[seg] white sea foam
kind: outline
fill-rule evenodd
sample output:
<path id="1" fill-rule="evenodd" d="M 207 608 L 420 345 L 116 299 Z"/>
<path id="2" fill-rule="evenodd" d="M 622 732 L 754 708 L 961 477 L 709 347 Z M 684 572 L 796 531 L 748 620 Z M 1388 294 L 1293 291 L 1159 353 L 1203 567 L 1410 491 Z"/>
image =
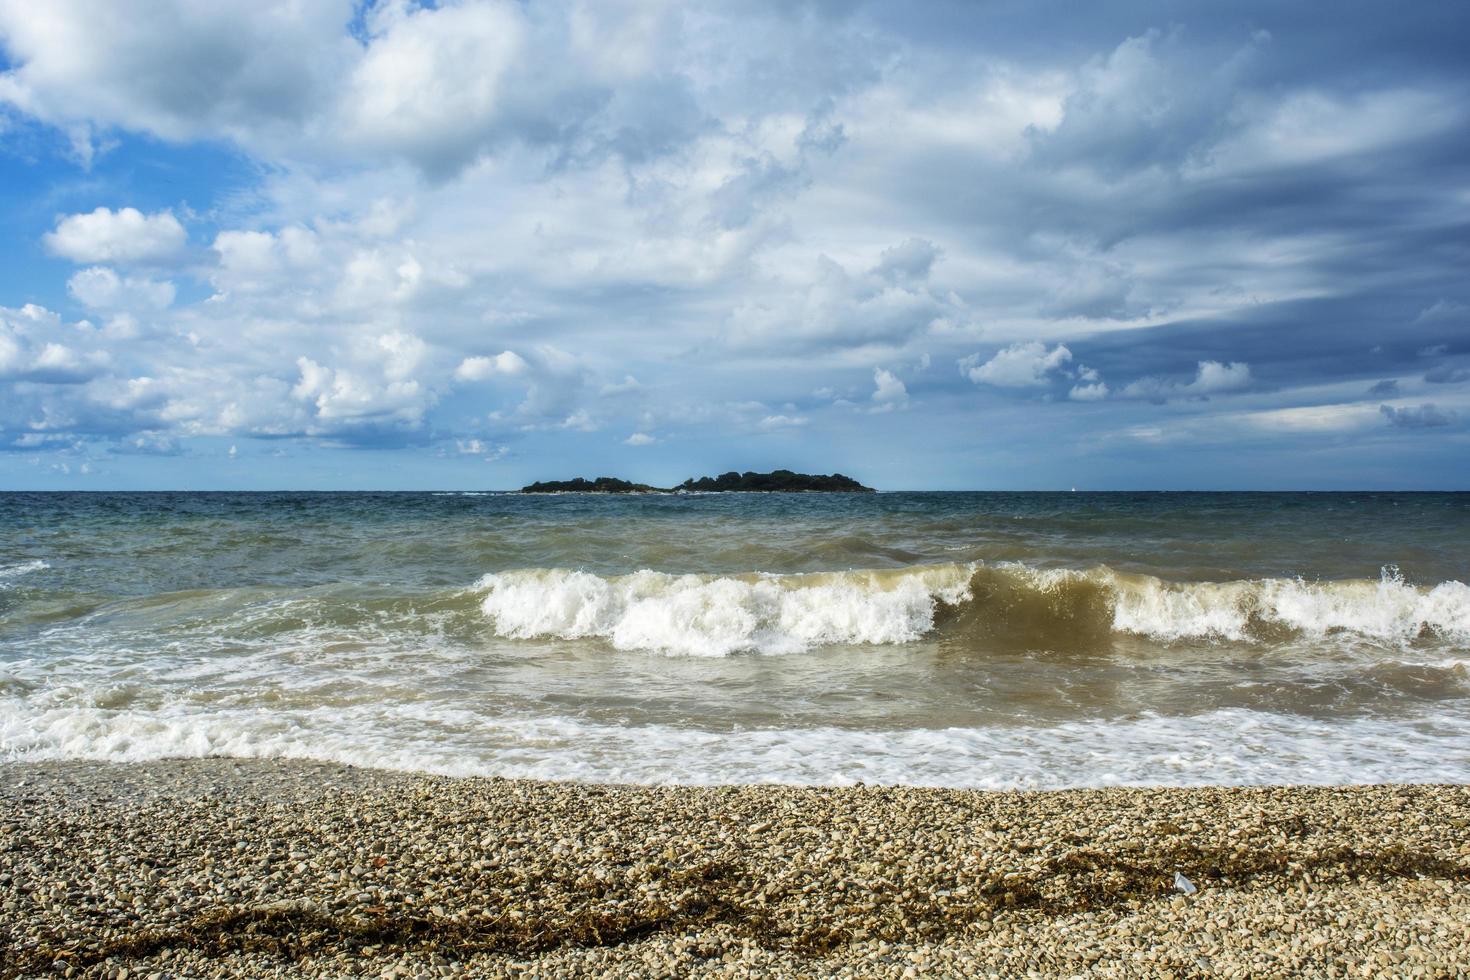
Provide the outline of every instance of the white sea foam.
<path id="1" fill-rule="evenodd" d="M 0 565 L 0 589 L 8 588 L 13 584 L 13 580 L 31 573 L 49 568 L 49 564 L 42 560 L 30 560 L 23 562 L 4 565 Z"/>
<path id="2" fill-rule="evenodd" d="M 627 576 L 603 577 L 580 571 L 554 569 L 513 571 L 485 576 L 476 587 L 487 592 L 481 605 L 500 635 L 511 637 L 603 638 L 619 649 L 643 649 L 683 655 L 722 656 L 737 652 L 790 653 L 825 644 L 891 644 L 915 641 L 932 628 L 937 602 L 958 603 L 968 595 L 969 567 L 958 565 L 938 565 L 898 572 L 857 572 L 727 577 L 667 574 L 644 570 Z"/>
<path id="3" fill-rule="evenodd" d="M 486 575 L 475 587 L 485 593 L 481 606 L 500 635 L 516 638 L 600 638 L 620 649 L 642 649 L 682 655 L 722 656 L 738 652 L 788 653 L 828 644 L 891 644 L 913 642 L 934 629 L 937 608 L 976 602 L 975 577 L 983 571 L 992 587 L 1000 577 L 1005 589 L 985 591 L 984 604 L 968 610 L 979 622 L 1008 615 L 1028 594 L 1044 599 L 1051 623 L 1031 622 L 1032 627 L 1080 625 L 1075 618 L 1091 614 L 1086 603 L 1051 602 L 1069 593 L 1102 595 L 1112 618 L 1103 628 L 1168 641 L 1191 639 L 1248 640 L 1263 626 L 1287 629 L 1312 638 L 1340 632 L 1383 643 L 1403 645 L 1425 634 L 1456 644 L 1470 643 L 1470 586 L 1454 580 L 1425 589 L 1408 584 L 1391 568 L 1379 579 L 1311 582 L 1295 579 L 1267 579 L 1214 583 L 1176 582 L 1099 567 L 1085 570 L 1037 569 L 1017 564 L 951 564 L 891 570 L 782 575 L 754 574 L 738 576 L 672 575 L 650 571 L 612 577 L 565 569 L 520 570 Z"/>
<path id="4" fill-rule="evenodd" d="M 1344 784 L 1370 782 L 1470 782 L 1470 717 L 1448 710 L 1408 719 L 1323 720 L 1237 709 L 1218 710 L 1186 717 L 1143 716 L 1117 720 L 1089 719 L 1048 727 L 935 728 L 889 731 L 815 727 L 714 731 L 670 725 L 608 725 L 566 717 L 481 717 L 454 708 L 443 718 L 424 705 L 360 705 L 296 712 L 176 704 L 148 711 L 37 706 L 15 698 L 0 698 L 0 757 L 12 761 L 66 759 L 125 761 L 214 756 L 321 760 L 414 771 L 561 780 L 666 784 L 787 783 L 815 785 L 874 784 L 925 785 L 992 789 L 1128 785 Z M 462 732 L 457 738 L 428 737 L 425 733 L 447 729 Z"/>
<path id="5" fill-rule="evenodd" d="M 1470 586 L 1454 580 L 1424 590 L 1406 583 L 1393 569 L 1386 569 L 1379 581 L 1361 580 L 1310 582 L 1297 579 L 1272 579 L 1214 584 L 1199 583 L 1177 584 L 1144 577 L 1119 578 L 1114 622 L 1117 629 L 1163 639 L 1194 637 L 1246 638 L 1252 621 L 1287 628 L 1315 638 L 1337 631 L 1388 643 L 1405 644 L 1427 632 L 1455 644 L 1470 641 Z"/>

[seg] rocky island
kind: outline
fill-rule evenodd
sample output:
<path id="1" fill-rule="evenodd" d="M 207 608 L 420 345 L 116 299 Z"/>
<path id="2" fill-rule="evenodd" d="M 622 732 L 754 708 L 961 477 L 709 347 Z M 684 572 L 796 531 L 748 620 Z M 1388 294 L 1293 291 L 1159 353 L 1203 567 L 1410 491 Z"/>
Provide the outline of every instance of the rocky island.
<path id="1" fill-rule="evenodd" d="M 843 474 L 819 475 L 800 474 L 784 468 L 767 473 L 731 471 L 715 477 L 692 478 L 673 488 L 659 488 L 610 477 L 599 477 L 594 480 L 579 478 L 562 481 L 539 481 L 522 488 L 521 493 L 676 493 L 701 492 L 876 492 L 872 489 Z"/>

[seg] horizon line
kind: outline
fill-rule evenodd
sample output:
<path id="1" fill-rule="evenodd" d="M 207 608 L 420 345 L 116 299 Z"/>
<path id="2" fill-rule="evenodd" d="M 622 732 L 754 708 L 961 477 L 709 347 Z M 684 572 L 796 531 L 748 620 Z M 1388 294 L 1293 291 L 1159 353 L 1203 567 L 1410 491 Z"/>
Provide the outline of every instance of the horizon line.
<path id="1" fill-rule="evenodd" d="M 846 493 L 862 496 L 872 493 L 886 494 L 905 493 L 1110 493 L 1319 493 L 1323 494 L 1376 493 L 1470 493 L 1470 488 L 1393 488 L 1371 487 L 1322 489 L 1298 487 L 1288 488 L 974 488 L 949 489 L 927 488 L 876 489 L 869 491 L 691 491 L 665 490 L 613 492 L 585 491 L 564 491 L 526 492 L 521 488 L 447 487 L 425 488 L 133 488 L 117 487 L 83 488 L 0 488 L 0 494 L 47 493 L 220 493 L 253 494 L 320 493 L 463 494 L 514 494 L 528 496 L 582 495 L 611 497 L 680 495 L 689 496 L 736 494 L 745 495 L 809 495 L 824 496 Z"/>

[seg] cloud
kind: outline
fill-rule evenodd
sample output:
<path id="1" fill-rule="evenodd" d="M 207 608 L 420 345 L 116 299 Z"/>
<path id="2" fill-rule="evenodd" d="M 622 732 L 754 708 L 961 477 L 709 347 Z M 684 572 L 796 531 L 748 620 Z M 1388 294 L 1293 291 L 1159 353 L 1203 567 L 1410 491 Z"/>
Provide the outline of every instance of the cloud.
<path id="1" fill-rule="evenodd" d="M 637 161 L 672 150 L 706 125 L 690 94 L 690 87 L 652 38 L 673 48 L 678 11 L 660 4 L 594 15 L 578 4 L 524 7 L 508 0 L 476 0 L 439 4 L 386 0 L 360 6 L 344 0 L 305 4 L 284 0 L 219 0 L 204 7 L 186 0 L 117 0 L 102 11 L 80 0 L 57 0 L 41 9 L 17 0 L 0 1 L 0 33 L 14 68 L 0 79 L 0 100 L 69 133 L 79 155 L 91 158 L 97 136 L 117 127 L 170 141 L 225 140 L 259 156 L 346 163 L 405 161 L 436 180 L 448 179 L 493 150 L 518 144 L 555 147 L 566 157 L 616 153 Z M 622 62 L 607 56 L 608 37 L 623 37 L 647 55 Z"/>
<path id="2" fill-rule="evenodd" d="M 127 455 L 164 456 L 178 456 L 184 452 L 182 444 L 176 436 L 168 432 L 156 431 L 144 431 L 118 443 L 112 450 L 117 453 Z"/>
<path id="3" fill-rule="evenodd" d="M 742 301 L 728 319 L 727 342 L 735 346 L 775 348 L 799 346 L 842 349 L 874 345 L 900 345 L 942 323 L 970 319 L 959 297 L 933 289 L 925 280 L 935 253 L 930 245 L 912 240 L 883 252 L 877 263 L 856 274 L 828 255 L 819 255 L 812 266 L 786 270 L 779 279 L 762 285 L 775 295 Z"/>
<path id="4" fill-rule="evenodd" d="M 0 84 L 0 98 L 31 114 L 63 127 L 122 127 L 174 141 L 204 138 L 234 138 L 255 146 L 293 126 L 299 131 L 329 95 L 328 81 L 338 75 L 355 48 L 343 29 L 352 13 L 348 0 L 300 4 L 285 0 L 221 0 L 201 5 L 182 0 L 117 0 L 99 7 L 81 0 L 55 0 L 39 7 L 20 0 L 0 2 L 0 30 L 13 67 Z"/>
<path id="5" fill-rule="evenodd" d="M 1416 429 L 1449 426 L 1458 421 L 1458 415 L 1452 411 L 1444 411 L 1431 403 L 1425 403 L 1415 407 L 1398 408 L 1385 404 L 1380 406 L 1379 411 L 1390 426 L 1397 428 Z"/>
<path id="6" fill-rule="evenodd" d="M 316 231 L 298 226 L 288 226 L 274 233 L 249 229 L 221 230 L 210 247 L 218 258 L 218 264 L 210 273 L 211 281 L 220 294 L 273 292 L 279 295 L 300 289 L 305 285 L 316 285 L 323 266 L 329 259 L 323 252 L 322 236 Z"/>
<path id="7" fill-rule="evenodd" d="M 1392 397 L 1397 396 L 1400 392 L 1400 383 L 1395 379 L 1386 379 L 1377 382 L 1368 389 L 1367 394 L 1371 397 Z"/>
<path id="8" fill-rule="evenodd" d="M 12 235 L 78 264 L 15 265 L 7 304 L 77 302 L 88 320 L 6 314 L 0 420 L 6 438 L 45 433 L 52 446 L 170 437 L 186 451 L 151 461 L 160 475 L 221 454 L 201 437 L 401 448 L 434 461 L 454 458 L 454 439 L 526 445 L 528 462 L 658 432 L 653 461 L 773 430 L 819 426 L 832 451 L 872 437 L 883 458 L 936 482 L 991 480 L 1176 484 L 1178 457 L 1131 438 L 1129 458 L 1080 453 L 1097 476 L 1055 473 L 1066 448 L 1138 427 L 1191 446 L 1190 478 L 1379 479 L 1385 418 L 1376 407 L 1417 386 L 1466 382 L 1460 336 L 1469 299 L 1456 243 L 1463 238 L 1465 12 L 1407 20 L 1363 6 L 1328 21 L 1264 2 L 1163 18 L 1155 5 L 1108 12 L 1019 5 L 737 4 L 595 3 L 114 0 L 0 1 L 0 111 L 27 187 L 55 192 L 11 208 Z M 1402 472 L 1461 473 L 1463 463 L 1415 457 L 1416 440 L 1398 441 Z M 1331 434 L 1333 459 L 1290 451 Z M 1143 421 L 1136 398 L 1173 404 Z M 962 372 L 915 368 L 927 355 Z"/>
<path id="9" fill-rule="evenodd" d="M 340 354 L 343 363 L 327 365 L 305 355 L 296 358 L 297 377 L 288 394 L 306 414 L 299 423 L 306 434 L 338 439 L 349 442 L 403 439 L 421 433 L 426 412 L 439 400 L 437 390 L 417 377 L 428 347 L 417 335 L 394 331 L 358 340 L 354 346 Z"/>
<path id="10" fill-rule="evenodd" d="M 558 422 L 554 424 L 554 428 L 587 432 L 596 431 L 602 427 L 603 423 L 584 408 L 579 408 Z"/>
<path id="11" fill-rule="evenodd" d="M 987 384 L 1002 387 L 1034 387 L 1050 384 L 1050 376 L 1072 360 L 1072 353 L 1066 346 L 1059 344 L 1050 350 L 1040 341 L 1011 344 L 982 363 L 979 354 L 973 354 L 959 360 L 961 374 L 975 384 Z"/>
<path id="12" fill-rule="evenodd" d="M 497 410 L 489 415 L 496 422 L 513 422 L 528 431 L 541 430 L 595 431 L 605 424 L 601 406 L 595 415 L 588 404 L 597 379 L 580 357 L 553 345 L 541 344 L 528 350 L 525 357 L 509 350 L 493 357 L 468 358 L 456 372 L 459 380 L 464 380 L 461 370 L 471 378 L 505 377 L 514 379 L 524 387 L 524 396 L 512 411 Z"/>
<path id="13" fill-rule="evenodd" d="M 375 29 L 349 78 L 340 110 L 342 135 L 347 142 L 368 151 L 409 158 L 433 175 L 447 176 L 475 159 L 507 109 L 506 77 L 525 44 L 526 26 L 518 9 L 510 3 L 490 2 L 429 8 L 395 4 L 379 4 L 370 22 Z"/>
<path id="14" fill-rule="evenodd" d="M 642 390 L 642 384 L 633 376 L 629 374 L 624 376 L 623 380 L 618 382 L 610 382 L 602 385 L 599 390 L 599 394 L 604 397 L 613 397 L 630 394 Z"/>
<path id="15" fill-rule="evenodd" d="M 87 307 L 98 310 L 161 310 L 171 306 L 177 292 L 172 282 L 151 280 L 145 277 L 121 277 L 110 268 L 95 266 L 77 272 L 67 282 L 68 292 Z"/>
<path id="16" fill-rule="evenodd" d="M 1083 364 L 1079 364 L 1075 375 L 1078 382 L 1069 390 L 1068 399 L 1076 401 L 1099 401 L 1107 398 L 1110 393 L 1110 387 L 1102 381 L 1100 373 L 1095 369 Z"/>
<path id="17" fill-rule="evenodd" d="M 1435 384 L 1446 384 L 1463 382 L 1470 379 L 1470 367 L 1458 367 L 1452 364 L 1447 363 L 1438 365 L 1424 374 L 1424 381 Z"/>
<path id="18" fill-rule="evenodd" d="M 904 383 L 894 373 L 882 368 L 874 368 L 875 389 L 871 396 L 872 406 L 870 410 L 874 412 L 886 412 L 907 407 L 909 399 L 908 391 Z"/>
<path id="19" fill-rule="evenodd" d="M 638 447 L 652 445 L 657 441 L 655 437 L 647 433 L 641 432 L 635 432 L 627 437 L 623 443 L 629 446 Z"/>
<path id="20" fill-rule="evenodd" d="M 45 245 L 53 253 L 77 263 L 140 263 L 164 261 L 179 255 L 186 243 L 187 232 L 169 210 L 146 215 L 133 207 L 124 207 L 115 212 L 105 207 L 99 207 L 92 212 L 66 216 L 58 220 L 55 230 L 44 236 Z"/>
<path id="21" fill-rule="evenodd" d="M 1124 40 L 1104 56 L 1094 57 L 1081 67 L 1064 101 L 1060 122 L 1052 128 L 1034 128 L 1030 132 L 1036 158 L 1050 166 L 1080 166 L 1095 169 L 1111 180 L 1146 166 L 1178 167 L 1227 133 L 1244 78 L 1252 71 L 1270 38 L 1260 33 L 1221 59 L 1202 62 L 1189 47 L 1181 30 L 1152 30 Z"/>
<path id="22" fill-rule="evenodd" d="M 1470 317 L 1470 305 L 1442 298 L 1422 310 L 1414 318 L 1414 323 L 1430 323 L 1442 321 L 1451 321 L 1464 320 Z"/>
<path id="23" fill-rule="evenodd" d="M 499 445 L 493 445 L 475 438 L 454 441 L 455 449 L 458 454 L 479 456 L 486 462 L 493 462 L 501 459 L 508 455 L 508 447 Z"/>
<path id="24" fill-rule="evenodd" d="M 297 359 L 301 377 L 291 391 L 292 397 L 312 403 L 318 418 L 324 421 L 367 421 L 387 418 L 415 422 L 422 416 L 424 391 L 415 380 L 392 381 L 349 369 L 325 367 L 306 357 Z"/>
<path id="25" fill-rule="evenodd" d="M 455 370 L 454 375 L 457 380 L 467 382 L 483 381 L 495 377 L 515 377 L 525 374 L 530 368 L 524 359 L 513 351 L 508 350 L 493 356 L 475 356 L 464 359 Z"/>
<path id="26" fill-rule="evenodd" d="M 1179 398 L 1206 398 L 1211 395 L 1242 390 L 1253 384 L 1249 364 L 1241 362 L 1199 361 L 1194 380 L 1185 383 L 1158 377 L 1145 377 L 1129 384 L 1122 390 L 1121 395 L 1126 398 L 1140 398 L 1157 401 Z"/>
<path id="27" fill-rule="evenodd" d="M 1227 364 L 1216 361 L 1203 361 L 1198 364 L 1196 379 L 1188 386 L 1193 393 L 1205 394 L 1238 390 L 1249 386 L 1252 380 L 1249 365 L 1243 362 L 1231 362 Z"/>
<path id="28" fill-rule="evenodd" d="M 916 237 L 884 250 L 874 271 L 880 277 L 886 280 L 904 282 L 921 282 L 928 279 L 932 266 L 940 254 L 938 248 L 931 242 Z"/>
<path id="29" fill-rule="evenodd" d="M 44 385 L 78 386 L 104 372 L 111 361 L 107 352 L 92 346 L 93 336 L 84 329 L 67 329 L 58 315 L 42 307 L 29 304 L 19 309 L 0 308 L 0 379 L 31 382 Z"/>

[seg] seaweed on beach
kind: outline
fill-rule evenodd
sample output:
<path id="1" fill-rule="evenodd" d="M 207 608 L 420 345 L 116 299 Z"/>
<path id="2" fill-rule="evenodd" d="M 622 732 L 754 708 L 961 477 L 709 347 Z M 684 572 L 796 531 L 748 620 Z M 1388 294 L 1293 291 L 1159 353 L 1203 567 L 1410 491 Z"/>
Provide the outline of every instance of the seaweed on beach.
<path id="1" fill-rule="evenodd" d="M 652 877 L 678 893 L 668 900 L 637 900 L 648 875 L 631 873 L 606 887 L 570 893 L 571 901 L 559 908 L 501 906 L 450 916 L 384 910 L 352 914 L 333 913 L 304 904 L 212 909 L 174 928 L 144 928 L 96 943 L 58 934 L 27 948 L 12 947 L 0 977 L 8 979 L 44 969 L 59 961 L 77 969 L 106 961 L 148 958 L 168 949 L 187 948 L 214 958 L 242 951 L 287 961 L 318 954 L 374 955 L 384 950 L 430 951 L 458 959 L 482 953 L 532 955 L 566 947 L 616 946 L 663 933 L 686 934 L 722 925 L 761 944 L 819 956 L 863 938 L 898 942 L 940 939 L 983 920 L 1065 915 L 1127 902 L 1163 901 L 1171 897 L 1170 877 L 1177 869 L 1214 886 L 1247 887 L 1261 878 L 1325 883 L 1418 876 L 1460 882 L 1470 880 L 1470 865 L 1394 846 L 1372 851 L 1342 846 L 1299 852 L 1289 848 L 1202 847 L 1181 839 L 1130 857 L 1081 847 L 1021 870 L 998 866 L 985 874 L 962 901 L 942 895 L 940 868 L 927 886 L 903 888 L 875 881 L 858 891 L 866 900 L 856 907 L 841 905 L 830 889 L 812 902 L 821 914 L 802 914 L 806 895 L 775 892 L 750 868 L 724 861 L 660 870 Z M 567 875 L 516 876 L 519 889 L 566 896 Z"/>

